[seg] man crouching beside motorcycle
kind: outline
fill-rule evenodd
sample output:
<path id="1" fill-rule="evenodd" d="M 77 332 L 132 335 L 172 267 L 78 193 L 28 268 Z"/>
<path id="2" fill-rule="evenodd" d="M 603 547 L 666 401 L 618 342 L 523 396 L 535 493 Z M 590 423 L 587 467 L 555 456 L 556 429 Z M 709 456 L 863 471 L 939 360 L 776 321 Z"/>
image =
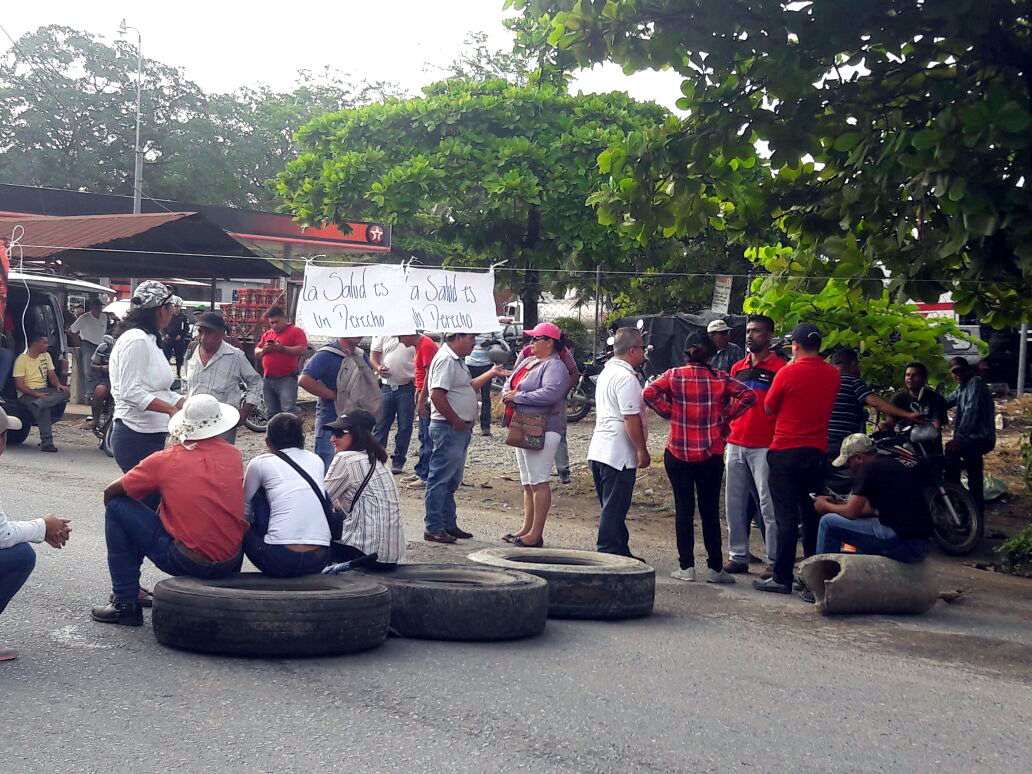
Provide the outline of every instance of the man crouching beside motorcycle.
<path id="1" fill-rule="evenodd" d="M 839 456 L 831 463 L 836 467 L 849 467 L 854 481 L 851 493 L 845 502 L 826 496 L 815 497 L 815 508 L 821 516 L 818 530 L 817 553 L 841 553 L 843 543 L 855 546 L 857 553 L 879 555 L 898 561 L 912 563 L 925 559 L 932 547 L 933 523 L 925 493 L 925 483 L 918 467 L 907 467 L 890 458 L 878 455 L 873 440 L 864 434 L 856 433 L 843 440 Z"/>
<path id="2" fill-rule="evenodd" d="M 103 414 L 105 405 L 110 397 L 110 381 L 108 367 L 111 350 L 114 344 L 114 337 L 105 334 L 103 341 L 97 348 L 92 357 L 90 367 L 94 374 L 96 385 L 91 400 L 91 417 L 89 424 L 90 430 L 97 430 L 100 419 Z"/>

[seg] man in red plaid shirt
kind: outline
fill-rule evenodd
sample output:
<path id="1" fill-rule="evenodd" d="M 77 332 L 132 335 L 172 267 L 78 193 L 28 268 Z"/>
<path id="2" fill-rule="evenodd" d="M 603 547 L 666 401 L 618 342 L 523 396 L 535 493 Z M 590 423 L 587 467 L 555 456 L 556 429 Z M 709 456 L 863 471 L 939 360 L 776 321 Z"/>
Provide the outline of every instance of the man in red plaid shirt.
<path id="1" fill-rule="evenodd" d="M 712 368 L 706 362 L 714 353 L 714 346 L 708 337 L 700 332 L 689 337 L 685 345 L 686 365 L 666 372 L 644 390 L 643 397 L 646 403 L 661 416 L 670 419 L 670 433 L 664 454 L 664 465 L 672 486 L 675 504 L 675 526 L 680 568 L 670 575 L 675 579 L 689 581 L 696 580 L 694 565 L 694 516 L 696 495 L 698 500 L 709 573 L 708 581 L 714 583 L 733 583 L 735 578 L 723 569 L 719 508 L 725 441 L 730 431 L 729 423 L 744 413 L 757 402 L 756 393 L 724 372 Z"/>

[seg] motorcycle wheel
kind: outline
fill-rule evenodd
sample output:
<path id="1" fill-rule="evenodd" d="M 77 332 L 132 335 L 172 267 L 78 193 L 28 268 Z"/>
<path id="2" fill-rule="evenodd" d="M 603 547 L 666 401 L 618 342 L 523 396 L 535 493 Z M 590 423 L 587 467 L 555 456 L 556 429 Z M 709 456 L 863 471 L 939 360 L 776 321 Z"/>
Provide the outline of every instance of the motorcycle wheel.
<path id="1" fill-rule="evenodd" d="M 934 528 L 934 541 L 943 552 L 952 555 L 966 555 L 980 544 L 985 528 L 984 516 L 967 489 L 955 482 L 943 482 L 938 486 L 929 490 L 928 500 Z M 957 518 L 956 524 L 946 503 L 946 498 L 952 506 Z"/>
<path id="2" fill-rule="evenodd" d="M 264 434 L 267 430 L 268 420 L 263 400 L 260 405 L 256 406 L 252 409 L 251 413 L 244 421 L 244 425 L 253 432 Z"/>
<path id="3" fill-rule="evenodd" d="M 100 444 L 100 449 L 109 457 L 113 457 L 114 455 L 112 444 L 112 436 L 114 423 L 113 419 L 109 419 L 106 424 Z"/>
<path id="4" fill-rule="evenodd" d="M 575 423 L 586 417 L 592 407 L 592 402 L 590 397 L 586 394 L 582 388 L 578 387 L 567 397 L 567 421 Z"/>

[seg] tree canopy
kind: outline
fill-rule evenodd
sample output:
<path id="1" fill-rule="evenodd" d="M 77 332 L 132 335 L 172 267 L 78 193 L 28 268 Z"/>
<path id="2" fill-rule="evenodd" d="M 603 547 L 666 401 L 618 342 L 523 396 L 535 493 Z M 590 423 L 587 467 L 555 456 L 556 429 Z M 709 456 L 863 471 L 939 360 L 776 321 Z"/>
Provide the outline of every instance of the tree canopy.
<path id="1" fill-rule="evenodd" d="M 135 46 L 119 40 L 111 47 L 92 34 L 50 25 L 21 37 L 0 61 L 0 157 L 0 182 L 132 195 L 137 61 Z M 178 69 L 145 58 L 143 62 L 141 143 L 145 151 L 144 192 L 147 196 L 247 207 L 272 208 L 273 197 L 268 183 L 295 154 L 292 138 L 295 131 L 318 114 L 337 111 L 395 92 L 394 86 L 378 83 L 356 82 L 330 69 L 318 74 L 302 71 L 292 92 L 280 94 L 260 85 L 228 94 L 208 95 Z"/>
<path id="2" fill-rule="evenodd" d="M 691 237 L 713 226 L 746 235 L 776 224 L 792 254 L 773 270 L 792 276 L 835 277 L 880 297 L 885 270 L 891 273 L 890 292 L 894 298 L 932 299 L 950 290 L 959 311 L 977 313 L 990 322 L 1005 323 L 1024 316 L 1032 303 L 1032 201 L 1028 188 L 1032 166 L 1032 37 L 1029 5 L 1011 0 L 806 0 L 802 2 L 674 0 L 508 0 L 530 19 L 551 21 L 551 42 L 586 64 L 611 59 L 629 71 L 670 67 L 683 76 L 679 108 L 689 112 L 652 131 L 617 142 L 599 161 L 609 178 L 594 199 L 601 217 L 644 239 L 658 233 Z"/>
<path id="3" fill-rule="evenodd" d="M 602 180 L 595 160 L 607 146 L 632 131 L 663 122 L 667 111 L 655 105 L 637 102 L 622 94 L 572 96 L 550 86 L 516 86 L 500 80 L 476 81 L 453 79 L 427 87 L 420 98 L 391 100 L 318 118 L 297 133 L 302 153 L 278 178 L 277 190 L 289 210 L 303 223 L 344 222 L 349 218 L 380 219 L 399 224 L 395 234 L 399 247 L 425 247 L 439 258 L 482 265 L 502 260 L 522 278 L 526 320 L 534 323 L 542 269 L 591 268 L 598 262 L 627 266 L 629 257 L 663 247 L 634 245 L 614 229 L 600 223 L 584 202 Z M 406 231 L 425 241 L 420 245 L 405 244 Z"/>

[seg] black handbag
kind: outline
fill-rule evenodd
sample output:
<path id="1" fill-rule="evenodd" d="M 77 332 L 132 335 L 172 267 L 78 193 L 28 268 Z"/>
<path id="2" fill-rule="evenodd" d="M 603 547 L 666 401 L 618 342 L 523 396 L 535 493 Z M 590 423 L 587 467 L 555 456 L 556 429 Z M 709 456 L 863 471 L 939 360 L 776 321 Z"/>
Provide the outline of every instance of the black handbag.
<path id="1" fill-rule="evenodd" d="M 325 516 L 331 535 L 331 540 L 339 540 L 342 535 L 343 526 L 346 515 L 341 511 L 334 509 L 329 499 L 311 477 L 295 462 L 286 454 L 278 450 L 273 453 L 295 470 L 312 488 L 323 507 Z M 353 501 L 357 500 L 372 474 L 372 467 L 370 473 L 363 482 Z"/>

